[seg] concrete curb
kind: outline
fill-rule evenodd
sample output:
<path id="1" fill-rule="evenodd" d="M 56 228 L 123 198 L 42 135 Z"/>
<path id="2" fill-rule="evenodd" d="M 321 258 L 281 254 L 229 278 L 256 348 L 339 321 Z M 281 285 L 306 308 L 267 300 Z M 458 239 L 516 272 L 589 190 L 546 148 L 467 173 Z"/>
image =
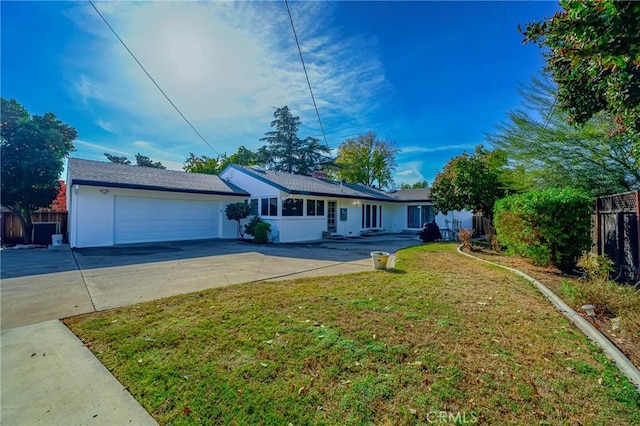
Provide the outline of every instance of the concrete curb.
<path id="1" fill-rule="evenodd" d="M 562 313 L 590 339 L 604 351 L 607 357 L 611 359 L 636 388 L 640 394 L 640 372 L 630 360 L 598 330 L 594 327 L 583 317 L 575 311 L 554 293 L 541 283 L 528 275 L 516 269 L 485 260 L 463 252 L 461 244 L 457 249 L 458 253 L 476 260 L 502 268 L 524 278 L 534 284 L 543 295 Z"/>

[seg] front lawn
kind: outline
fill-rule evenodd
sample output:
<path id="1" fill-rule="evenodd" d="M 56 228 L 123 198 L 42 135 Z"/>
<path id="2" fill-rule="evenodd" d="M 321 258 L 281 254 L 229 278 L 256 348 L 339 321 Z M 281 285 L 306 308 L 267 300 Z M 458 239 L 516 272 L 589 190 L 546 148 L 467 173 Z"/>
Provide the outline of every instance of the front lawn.
<path id="1" fill-rule="evenodd" d="M 640 396 L 621 373 L 530 284 L 512 274 L 456 254 L 454 244 L 428 244 L 399 252 L 395 271 L 375 271 L 357 274 L 235 286 L 190 294 L 66 320 L 67 324 L 160 424 L 424 424 L 436 421 L 499 424 L 640 424 Z"/>

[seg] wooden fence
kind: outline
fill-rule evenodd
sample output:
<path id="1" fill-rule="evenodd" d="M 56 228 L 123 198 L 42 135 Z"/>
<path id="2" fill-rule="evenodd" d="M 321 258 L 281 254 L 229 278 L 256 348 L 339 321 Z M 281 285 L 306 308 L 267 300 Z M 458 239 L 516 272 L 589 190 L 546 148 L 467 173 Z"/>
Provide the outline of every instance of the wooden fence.
<path id="1" fill-rule="evenodd" d="M 593 252 L 599 255 L 607 255 L 615 264 L 617 278 L 622 281 L 635 282 L 640 281 L 640 251 L 638 245 L 640 238 L 640 228 L 639 224 L 640 210 L 640 191 L 631 192 L 600 197 L 596 199 L 595 212 L 593 222 Z"/>
<path id="2" fill-rule="evenodd" d="M 490 220 L 486 217 L 485 217 L 480 213 L 475 213 L 472 217 L 472 223 L 473 233 L 475 237 L 479 237 L 484 235 L 491 234 L 493 228 Z"/>
<path id="3" fill-rule="evenodd" d="M 0 237 L 3 245 L 23 242 L 23 238 L 22 229 L 18 218 L 11 211 L 3 210 L 1 214 L 1 233 Z M 65 211 L 41 210 L 31 214 L 32 223 L 44 222 L 49 223 L 57 223 L 57 232 L 63 235 L 64 241 L 67 242 L 67 217 L 68 213 Z"/>

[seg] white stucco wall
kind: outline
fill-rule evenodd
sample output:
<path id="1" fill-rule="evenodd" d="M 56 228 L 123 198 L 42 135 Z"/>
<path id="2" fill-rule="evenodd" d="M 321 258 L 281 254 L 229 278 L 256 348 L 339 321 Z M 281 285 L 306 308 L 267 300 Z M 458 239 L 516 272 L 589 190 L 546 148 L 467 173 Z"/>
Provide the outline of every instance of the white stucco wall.
<path id="1" fill-rule="evenodd" d="M 69 229 L 70 235 L 69 240 L 71 247 L 86 247 L 109 246 L 114 244 L 114 199 L 113 192 L 109 189 L 109 193 L 105 194 L 100 193 L 100 189 L 108 189 L 88 186 L 73 185 L 72 192 L 71 221 Z"/>
<path id="2" fill-rule="evenodd" d="M 232 183 L 250 194 L 252 198 L 259 197 L 273 197 L 280 196 L 280 191 L 276 188 L 261 181 L 242 172 L 229 167 L 223 171 L 223 172 L 219 177 Z"/>
<path id="3" fill-rule="evenodd" d="M 220 238 L 236 238 L 235 222 L 227 220 L 224 211 L 227 204 L 244 201 L 245 197 L 239 197 L 219 195 L 196 194 L 101 187 L 80 185 L 75 185 L 70 189 L 68 198 L 69 218 L 69 240 L 71 247 L 92 247 L 109 246 L 114 244 L 115 226 L 114 228 L 115 197 L 120 196 L 154 199 L 162 199 L 182 201 L 205 201 L 213 203 L 217 212 L 214 218 L 215 234 Z M 105 194 L 100 191 L 101 189 L 109 191 Z"/>
<path id="4" fill-rule="evenodd" d="M 359 206 L 353 204 L 355 200 L 347 199 L 342 199 L 337 202 L 336 222 L 337 224 L 337 234 L 348 237 L 357 236 L 360 234 L 361 226 L 361 211 Z M 341 221 L 340 219 L 340 208 L 347 208 L 347 221 Z"/>
<path id="5" fill-rule="evenodd" d="M 406 229 L 406 204 L 402 203 L 402 204 L 397 203 L 393 204 L 392 203 L 388 203 L 383 206 L 383 221 L 384 227 L 387 232 L 395 233 L 399 233 Z"/>
<path id="6" fill-rule="evenodd" d="M 314 240 L 318 240 L 322 238 L 322 232 L 327 230 L 326 216 L 315 217 L 283 217 L 280 222 L 279 237 L 279 242 L 293 242 Z"/>

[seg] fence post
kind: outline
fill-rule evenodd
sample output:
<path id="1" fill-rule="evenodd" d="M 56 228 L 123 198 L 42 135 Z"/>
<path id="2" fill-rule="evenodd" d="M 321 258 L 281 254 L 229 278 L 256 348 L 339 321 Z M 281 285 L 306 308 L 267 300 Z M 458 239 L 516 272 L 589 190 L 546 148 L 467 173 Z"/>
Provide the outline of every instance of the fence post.
<path id="1" fill-rule="evenodd" d="M 640 246 L 640 190 L 639 190 L 637 191 L 636 192 L 636 224 L 637 240 L 637 244 Z M 637 257 L 638 257 L 637 261 L 638 269 L 640 269 L 640 248 L 639 246 L 637 249 Z M 636 271 L 637 277 L 640 276 L 640 275 L 639 271 Z"/>
<path id="2" fill-rule="evenodd" d="M 595 225 L 594 241 L 596 248 L 596 255 L 600 256 L 602 255 L 601 242 L 601 218 L 599 208 L 600 201 L 599 197 L 596 197 L 595 204 L 595 220 L 594 227 Z"/>
<path id="3" fill-rule="evenodd" d="M 623 211 L 616 214 L 617 228 L 617 254 L 616 258 L 617 270 L 616 272 L 618 276 L 623 276 L 623 271 L 625 256 L 624 257 L 625 247 L 625 243 L 624 222 L 625 220 Z"/>

